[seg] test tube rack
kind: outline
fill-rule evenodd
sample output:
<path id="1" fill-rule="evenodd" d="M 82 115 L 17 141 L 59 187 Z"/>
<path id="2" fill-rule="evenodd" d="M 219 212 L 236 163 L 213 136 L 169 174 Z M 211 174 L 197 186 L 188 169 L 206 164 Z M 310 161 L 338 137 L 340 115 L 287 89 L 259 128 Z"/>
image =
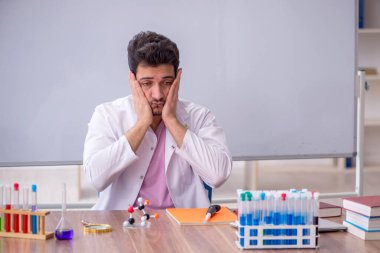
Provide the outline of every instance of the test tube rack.
<path id="1" fill-rule="evenodd" d="M 239 223 L 236 233 L 238 239 L 236 242 L 237 247 L 241 249 L 260 249 L 303 248 L 318 248 L 318 225 L 268 225 L 264 226 L 260 225 L 254 226 L 246 226 L 248 225 L 241 226 Z M 287 234 L 293 234 L 291 235 L 285 235 Z"/>
<path id="2" fill-rule="evenodd" d="M 307 190 L 299 191 L 294 190 L 288 191 L 249 191 L 238 189 L 238 221 L 235 222 L 238 229 L 236 232 L 237 239 L 236 244 L 239 249 L 288 249 L 292 248 L 296 249 L 305 248 L 318 248 L 319 233 L 318 232 L 318 212 L 314 212 L 314 209 L 318 208 L 317 204 L 319 194 L 315 194 L 315 198 L 312 199 L 313 194 Z M 266 221 L 266 217 L 272 217 L 273 221 Z M 288 215 L 287 210 L 289 207 L 291 211 Z M 286 219 L 282 213 L 286 211 Z M 267 213 L 274 213 L 269 215 Z"/>
<path id="3" fill-rule="evenodd" d="M 14 215 L 18 215 L 20 222 L 17 224 L 20 224 L 19 232 L 14 232 L 13 225 L 11 221 L 11 232 L 5 232 L 5 225 L 3 221 L 4 226 L 0 229 L 0 237 L 24 238 L 29 239 L 33 239 L 46 240 L 54 237 L 54 232 L 45 232 L 45 220 L 46 216 L 51 213 L 48 211 L 37 211 L 33 212 L 29 210 L 0 209 L 0 214 L 10 214 L 12 221 L 14 220 Z M 28 220 L 27 233 L 22 232 L 21 223 L 22 215 L 28 215 Z M 32 233 L 32 224 L 31 217 L 33 216 L 38 216 L 38 223 L 37 225 L 38 227 L 36 235 Z"/>

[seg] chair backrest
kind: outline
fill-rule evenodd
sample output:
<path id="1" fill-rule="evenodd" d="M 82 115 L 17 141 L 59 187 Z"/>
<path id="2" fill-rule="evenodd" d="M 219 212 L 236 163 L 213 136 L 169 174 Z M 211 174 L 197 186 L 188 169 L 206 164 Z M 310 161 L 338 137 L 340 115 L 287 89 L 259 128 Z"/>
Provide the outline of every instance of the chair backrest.
<path id="1" fill-rule="evenodd" d="M 212 188 L 208 185 L 205 183 L 204 184 L 205 189 L 208 191 L 208 197 L 211 204 L 212 198 Z"/>

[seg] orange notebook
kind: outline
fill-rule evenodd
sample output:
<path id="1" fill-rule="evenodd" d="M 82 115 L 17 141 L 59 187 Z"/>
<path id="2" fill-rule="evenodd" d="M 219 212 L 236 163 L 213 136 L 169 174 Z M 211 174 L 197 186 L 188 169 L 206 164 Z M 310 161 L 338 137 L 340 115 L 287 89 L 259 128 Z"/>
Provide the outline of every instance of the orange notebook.
<path id="1" fill-rule="evenodd" d="M 208 208 L 167 208 L 166 211 L 169 216 L 175 220 L 178 224 L 183 225 L 205 225 L 224 224 L 228 224 L 237 220 L 236 214 L 231 211 L 227 208 L 222 206 L 220 211 L 219 211 L 212 216 L 206 224 L 204 222 L 205 216 Z"/>

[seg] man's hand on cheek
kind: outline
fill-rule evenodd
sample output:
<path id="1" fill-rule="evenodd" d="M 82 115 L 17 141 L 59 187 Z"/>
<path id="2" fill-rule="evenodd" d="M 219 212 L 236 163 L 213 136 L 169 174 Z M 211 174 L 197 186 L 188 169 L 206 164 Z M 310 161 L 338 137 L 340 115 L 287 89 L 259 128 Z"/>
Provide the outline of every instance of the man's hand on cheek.
<path id="1" fill-rule="evenodd" d="M 177 75 L 173 83 L 170 88 L 162 113 L 162 118 L 164 121 L 166 125 L 171 123 L 169 122 L 176 119 L 176 109 L 178 101 L 178 95 L 182 70 L 183 69 L 178 69 Z"/>
<path id="2" fill-rule="evenodd" d="M 164 106 L 162 114 L 162 118 L 164 121 L 165 125 L 173 137 L 178 147 L 182 147 L 185 134 L 187 130 L 185 126 L 177 120 L 176 115 L 176 108 L 178 101 L 178 95 L 180 80 L 182 72 L 182 69 L 178 69 L 177 76 L 172 85 L 169 91 L 169 93 L 166 99 L 166 102 Z"/>
<path id="3" fill-rule="evenodd" d="M 131 89 L 134 102 L 134 105 L 138 120 L 138 122 L 146 126 L 150 126 L 152 124 L 153 118 L 152 110 L 139 83 L 136 79 L 135 75 L 131 72 L 129 72 L 129 82 Z"/>

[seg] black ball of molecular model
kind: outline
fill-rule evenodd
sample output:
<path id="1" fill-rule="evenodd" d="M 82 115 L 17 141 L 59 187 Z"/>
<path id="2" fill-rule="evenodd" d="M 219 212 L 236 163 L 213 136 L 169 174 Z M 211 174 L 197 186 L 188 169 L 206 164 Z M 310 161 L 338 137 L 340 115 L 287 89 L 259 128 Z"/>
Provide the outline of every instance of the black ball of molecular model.
<path id="1" fill-rule="evenodd" d="M 145 212 L 145 207 L 149 205 L 149 200 L 145 200 L 144 202 L 143 198 L 139 197 L 137 201 L 138 202 L 138 206 L 132 206 L 130 205 L 127 210 L 129 214 L 129 219 L 123 222 L 123 227 L 136 227 L 134 226 L 144 227 L 148 224 L 147 223 L 146 221 L 150 219 L 150 215 L 149 214 Z M 139 210 L 144 213 L 143 214 L 141 218 L 141 223 L 138 225 L 135 224 L 135 219 L 133 218 L 133 214 L 135 210 Z M 157 213 L 152 216 L 153 217 L 156 219 L 160 218 L 159 217 L 159 213 L 158 215 Z"/>

